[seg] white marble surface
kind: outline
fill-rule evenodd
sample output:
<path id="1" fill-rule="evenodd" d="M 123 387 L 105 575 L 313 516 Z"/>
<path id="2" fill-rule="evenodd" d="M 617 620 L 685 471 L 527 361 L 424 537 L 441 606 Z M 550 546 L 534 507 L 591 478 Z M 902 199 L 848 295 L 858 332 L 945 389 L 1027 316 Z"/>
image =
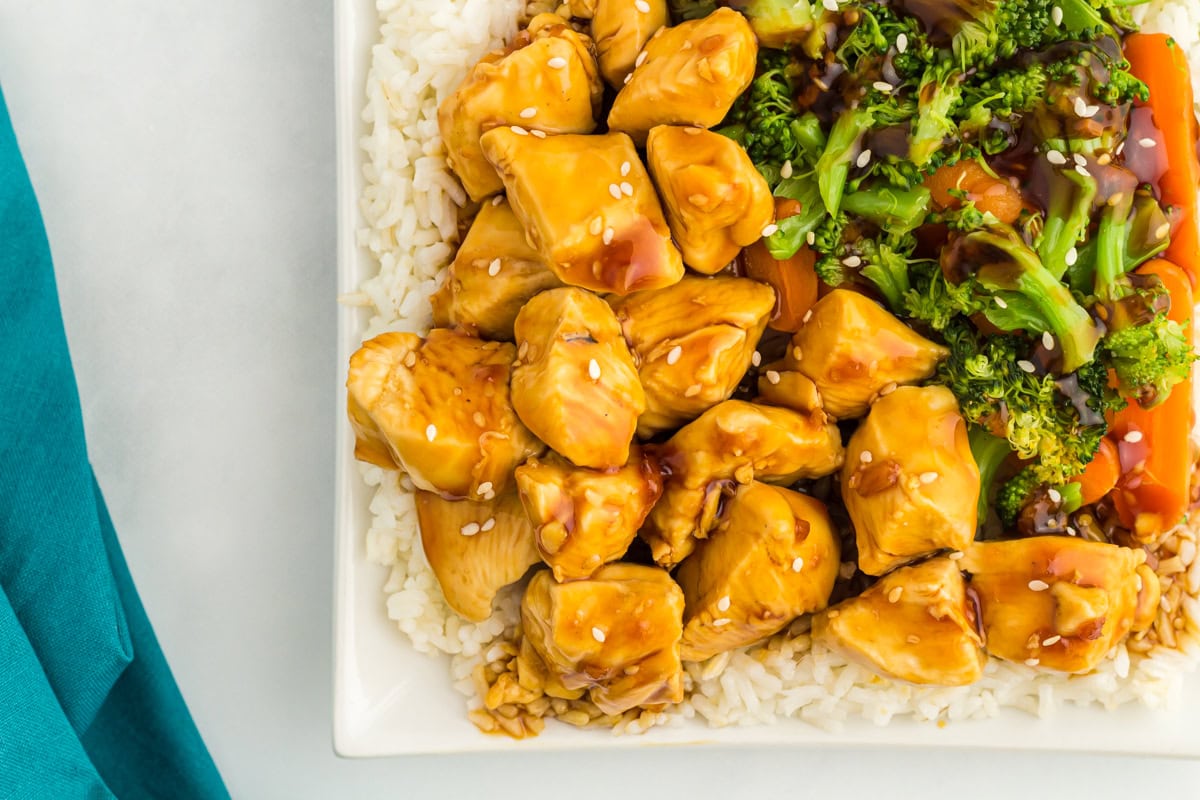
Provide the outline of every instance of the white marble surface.
<path id="1" fill-rule="evenodd" d="M 330 615 L 334 387 L 340 372 L 334 361 L 334 227 L 332 4 L 329 0 L 0 0 L 0 77 L 46 218 L 84 407 L 91 455 L 146 604 L 192 711 L 236 798 L 535 797 L 807 796 L 1128 798 L 1149 784 L 1180 797 L 1200 797 L 1200 764 L 994 753 L 946 754 L 916 751 L 653 751 L 607 756 L 558 755 L 341 761 L 330 748 Z"/>

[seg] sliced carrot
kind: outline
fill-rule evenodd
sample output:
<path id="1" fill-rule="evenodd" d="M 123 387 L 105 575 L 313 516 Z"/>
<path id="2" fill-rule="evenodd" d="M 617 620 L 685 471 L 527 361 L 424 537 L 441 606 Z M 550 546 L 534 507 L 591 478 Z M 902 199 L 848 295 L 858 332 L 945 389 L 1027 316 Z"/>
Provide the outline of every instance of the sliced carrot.
<path id="1" fill-rule="evenodd" d="M 952 165 L 941 167 L 925 180 L 924 185 L 931 191 L 933 203 L 937 209 L 956 208 L 962 205 L 964 194 L 966 200 L 972 201 L 981 212 L 989 212 L 1002 222 L 1012 224 L 1017 220 L 1025 206 L 1020 192 L 1007 181 L 994 177 L 975 160 L 963 159 Z"/>
<path id="2" fill-rule="evenodd" d="M 1190 73 L 1183 48 L 1166 34 L 1133 34 L 1125 39 L 1124 52 L 1131 65 L 1131 72 L 1148 86 L 1150 93 L 1148 102 L 1165 151 L 1167 168 L 1159 180 L 1160 198 L 1163 204 L 1174 208 L 1179 217 L 1166 256 L 1185 270 L 1194 288 L 1200 275 L 1200 212 L 1197 207 L 1197 192 L 1200 187 L 1200 164 L 1196 158 L 1197 126 Z"/>
<path id="3" fill-rule="evenodd" d="M 1083 473 L 1072 480 L 1080 484 L 1082 503 L 1086 505 L 1094 503 L 1106 496 L 1116 485 L 1121 475 L 1120 461 L 1117 447 L 1109 438 L 1104 438 L 1092 460 Z"/>
<path id="4" fill-rule="evenodd" d="M 1118 446 L 1121 474 L 1112 496 L 1122 524 L 1131 529 L 1139 540 L 1147 541 L 1178 523 L 1187 511 L 1190 500 L 1190 479 L 1192 468 L 1189 439 L 1193 421 L 1193 385 L 1190 379 L 1176 385 L 1166 400 L 1150 409 L 1143 409 L 1134 402 L 1115 414 L 1111 428 Z M 1136 270 L 1140 274 L 1158 276 L 1170 293 L 1171 304 L 1168 317 L 1185 325 L 1190 343 L 1194 335 L 1190 321 L 1193 308 L 1193 294 L 1188 275 L 1178 266 L 1164 259 L 1154 259 Z"/>
<path id="5" fill-rule="evenodd" d="M 754 279 L 769 284 L 776 292 L 776 308 L 768 327 L 777 330 L 791 332 L 797 331 L 803 324 L 803 317 L 817 300 L 820 281 L 815 272 L 816 255 L 809 247 L 803 246 L 790 258 L 782 261 L 775 259 L 767 249 L 763 241 L 759 240 L 742 251 L 740 259 L 745 274 Z M 776 198 L 776 219 L 782 219 L 800 212 L 801 208 L 798 202 L 784 198 Z"/>

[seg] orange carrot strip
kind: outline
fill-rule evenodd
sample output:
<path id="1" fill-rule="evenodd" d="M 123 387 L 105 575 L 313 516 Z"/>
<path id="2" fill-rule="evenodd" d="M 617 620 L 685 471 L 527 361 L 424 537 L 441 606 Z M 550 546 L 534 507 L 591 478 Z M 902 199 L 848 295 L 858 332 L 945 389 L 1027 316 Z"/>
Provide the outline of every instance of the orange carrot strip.
<path id="1" fill-rule="evenodd" d="M 1109 438 L 1103 438 L 1093 459 L 1082 474 L 1072 480 L 1080 484 L 1082 503 L 1086 505 L 1094 503 L 1106 496 L 1116 485 L 1121 475 L 1121 468 L 1117 447 Z"/>

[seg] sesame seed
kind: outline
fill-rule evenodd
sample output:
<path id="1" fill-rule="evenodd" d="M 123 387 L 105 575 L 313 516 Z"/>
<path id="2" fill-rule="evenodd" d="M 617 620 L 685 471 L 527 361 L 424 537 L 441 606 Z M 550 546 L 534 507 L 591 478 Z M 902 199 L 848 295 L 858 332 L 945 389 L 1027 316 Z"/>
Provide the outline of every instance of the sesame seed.
<path id="1" fill-rule="evenodd" d="M 997 295 L 994 299 L 995 304 L 999 307 L 1003 309 L 1007 309 L 1008 305 L 1006 301 L 1002 298 Z"/>
<path id="2" fill-rule="evenodd" d="M 1028 582 L 1028 588 L 1033 591 L 1038 592 L 1047 590 L 1049 588 L 1049 584 L 1041 580 L 1035 579 Z"/>
<path id="3" fill-rule="evenodd" d="M 609 185 L 609 192 L 612 197 L 619 200 L 621 197 L 621 188 L 616 184 L 614 183 Z"/>
<path id="4" fill-rule="evenodd" d="M 1043 332 L 1042 339 L 1041 339 L 1043 347 L 1047 350 L 1054 350 L 1055 342 L 1053 335 L 1049 331 Z"/>
<path id="5" fill-rule="evenodd" d="M 802 557 L 798 557 L 793 560 L 791 565 L 791 569 L 795 572 L 799 572 L 803 569 L 804 561 Z"/>
<path id="6" fill-rule="evenodd" d="M 1137 443 L 1143 440 L 1143 435 L 1141 431 L 1135 430 L 1131 430 L 1123 436 L 1123 441 L 1130 443 Z"/>
<path id="7" fill-rule="evenodd" d="M 1060 151 L 1051 149 L 1046 153 L 1046 157 L 1049 162 L 1056 165 L 1062 165 L 1066 163 L 1066 158 Z"/>
<path id="8" fill-rule="evenodd" d="M 911 634 L 906 637 L 906 641 L 910 644 L 919 644 L 921 640 L 919 636 L 914 634 Z"/>
<path id="9" fill-rule="evenodd" d="M 1170 234 L 1170 223 L 1162 223 L 1154 232 L 1155 239 L 1164 239 Z"/>
<path id="10" fill-rule="evenodd" d="M 907 50 L 908 44 L 908 38 L 906 34 L 902 32 L 898 36 L 895 43 L 897 52 L 902 54 Z"/>
<path id="11" fill-rule="evenodd" d="M 888 93 L 894 91 L 894 86 L 888 82 L 882 81 L 877 81 L 872 84 L 873 88 L 881 92 Z"/>
<path id="12" fill-rule="evenodd" d="M 1103 153 L 1098 156 L 1096 160 L 1099 165 L 1107 165 L 1111 163 L 1113 158 L 1111 154 L 1107 153 Z"/>
<path id="13" fill-rule="evenodd" d="M 590 378 L 595 381 L 599 379 L 601 374 L 600 367 L 596 359 L 590 359 L 588 366 L 588 373 Z"/>
<path id="14" fill-rule="evenodd" d="M 805 312 L 804 316 L 802 318 L 802 323 L 806 323 L 812 318 L 813 312 L 810 308 L 809 310 Z"/>
<path id="15" fill-rule="evenodd" d="M 644 0 L 635 0 L 635 7 L 639 12 L 644 13 L 649 13 L 651 9 L 649 3 Z"/>
<path id="16" fill-rule="evenodd" d="M 731 599 L 728 595 L 721 597 L 717 603 L 718 610 L 723 612 L 728 610 L 731 605 Z"/>
<path id="17" fill-rule="evenodd" d="M 632 196 L 634 191 L 631 183 L 627 182 L 621 182 L 619 187 L 622 194 L 626 196 Z"/>
<path id="18" fill-rule="evenodd" d="M 854 268 L 860 266 L 862 262 L 861 258 L 855 255 L 852 255 L 842 260 L 842 264 L 848 267 Z"/>
<path id="19" fill-rule="evenodd" d="M 753 366 L 757 367 L 761 365 L 762 357 L 760 352 L 754 351 L 751 357 L 751 362 Z"/>
<path id="20" fill-rule="evenodd" d="M 1082 176 L 1087 177 L 1091 177 L 1090 173 L 1086 167 L 1081 165 L 1075 165 L 1075 171 Z"/>
<path id="21" fill-rule="evenodd" d="M 1060 492 L 1054 488 L 1050 488 L 1047 492 L 1047 497 L 1054 503 L 1059 505 L 1062 501 L 1062 496 Z"/>
<path id="22" fill-rule="evenodd" d="M 1124 192 L 1116 192 L 1108 198 L 1107 205 L 1115 207 L 1121 204 L 1124 199 Z"/>
<path id="23" fill-rule="evenodd" d="M 496 521 L 494 517 L 490 518 L 483 523 L 480 529 L 483 533 L 491 530 L 496 526 Z"/>
<path id="24" fill-rule="evenodd" d="M 609 227 L 604 230 L 602 240 L 605 245 L 609 245 L 613 240 L 615 236 L 615 229 Z"/>
<path id="25" fill-rule="evenodd" d="M 840 611 L 837 609 L 831 609 L 827 614 L 827 618 L 832 619 L 836 618 L 840 615 Z"/>
<path id="26" fill-rule="evenodd" d="M 796 361 L 801 361 L 803 358 L 803 352 L 799 346 L 794 346 L 791 351 L 792 358 Z"/>
<path id="27" fill-rule="evenodd" d="M 721 618 L 712 620 L 712 627 L 722 627 L 729 624 L 732 621 L 728 618 Z"/>
<path id="28" fill-rule="evenodd" d="M 1072 527 L 1068 526 L 1066 529 L 1066 533 L 1070 536 L 1077 536 L 1077 531 Z"/>
<path id="29" fill-rule="evenodd" d="M 461 535 L 469 537 L 475 535 L 480 532 L 481 526 L 474 521 L 463 526 L 460 530 Z"/>
<path id="30" fill-rule="evenodd" d="M 641 66 L 645 61 L 648 55 L 647 51 L 642 51 L 637 57 L 635 61 L 635 68 Z"/>
<path id="31" fill-rule="evenodd" d="M 812 246 L 815 242 L 816 235 L 814 231 L 809 231 L 806 235 L 806 241 L 809 246 Z"/>
<path id="32" fill-rule="evenodd" d="M 1078 165 L 1086 166 L 1087 162 L 1086 158 L 1082 154 L 1076 153 L 1072 155 L 1073 162 Z"/>
<path id="33" fill-rule="evenodd" d="M 1041 642 L 1042 646 L 1047 647 L 1051 646 L 1057 643 L 1062 639 L 1061 635 L 1055 635 L 1046 639 Z"/>
<path id="34" fill-rule="evenodd" d="M 779 230 L 778 225 L 771 223 L 762 229 L 761 233 L 763 238 L 769 237 L 773 235 Z"/>
<path id="35" fill-rule="evenodd" d="M 887 596 L 889 603 L 897 603 L 901 597 L 904 590 L 902 586 L 897 586 L 892 589 Z"/>
<path id="36" fill-rule="evenodd" d="M 1062 8 L 1058 6 L 1054 6 L 1051 10 L 1051 17 L 1052 21 L 1055 26 L 1061 26 L 1063 19 L 1063 12 Z"/>
<path id="37" fill-rule="evenodd" d="M 666 363 L 669 365 L 673 365 L 678 362 L 682 354 L 682 347 L 676 344 L 668 353 L 666 357 Z"/>
<path id="38" fill-rule="evenodd" d="M 1067 252 L 1064 259 L 1067 266 L 1073 266 L 1078 261 L 1078 251 L 1076 247 L 1071 247 Z"/>
<path id="39" fill-rule="evenodd" d="M 520 117 L 524 119 L 532 119 L 536 114 L 538 110 L 534 107 L 525 107 L 519 114 Z"/>
<path id="40" fill-rule="evenodd" d="M 429 442 L 433 442 L 437 435 L 437 427 L 433 424 L 429 424 L 426 429 L 425 432 L 426 437 Z"/>
<path id="41" fill-rule="evenodd" d="M 956 561 L 961 560 L 965 556 L 964 552 L 956 551 L 949 554 L 948 557 L 951 561 Z"/>
<path id="42" fill-rule="evenodd" d="M 492 260 L 488 268 L 488 276 L 495 277 L 500 272 L 501 266 L 501 260 L 498 258 Z"/>
<path id="43" fill-rule="evenodd" d="M 1017 366 L 1023 371 L 1027 373 L 1033 373 L 1036 371 L 1036 367 L 1028 360 L 1017 360 Z"/>
<path id="44" fill-rule="evenodd" d="M 1035 658 L 1029 658 L 1024 661 L 1025 665 L 1032 667 L 1039 665 L 1039 659 Z"/>
<path id="45" fill-rule="evenodd" d="M 898 384 L 895 382 L 889 382 L 882 387 L 879 391 L 879 396 L 883 397 L 888 395 L 895 391 L 898 387 Z"/>
<path id="46" fill-rule="evenodd" d="M 1115 155 L 1119 156 L 1123 153 L 1126 143 L 1125 141 L 1122 141 L 1117 147 L 1115 151 Z"/>
<path id="47" fill-rule="evenodd" d="M 1140 574 L 1135 574 L 1136 584 L 1135 582 L 1136 591 L 1140 593 L 1143 588 L 1143 582 L 1142 578 Z"/>
<path id="48" fill-rule="evenodd" d="M 856 160 L 856 166 L 859 168 L 865 168 L 870 161 L 872 153 L 870 149 L 866 149 L 861 152 Z"/>
<path id="49" fill-rule="evenodd" d="M 501 204 L 504 199 L 504 195 L 496 195 L 492 200 L 492 205 L 497 206 Z"/>
<path id="50" fill-rule="evenodd" d="M 837 12 L 839 9 L 838 5 L 837 0 L 822 0 L 822 4 L 824 8 L 830 11 Z"/>
<path id="51" fill-rule="evenodd" d="M 1156 146 L 1158 142 L 1154 139 L 1149 137 L 1145 137 L 1138 140 L 1139 145 L 1144 148 L 1152 148 Z"/>
<path id="52" fill-rule="evenodd" d="M 769 383 L 773 385 L 777 385 L 781 379 L 779 372 L 773 370 L 769 370 L 764 374 Z"/>
<path id="53" fill-rule="evenodd" d="M 627 85 L 632 79 L 633 75 L 632 72 L 631 72 L 624 77 L 623 81 L 623 85 Z"/>
<path id="54" fill-rule="evenodd" d="M 534 129 L 530 131 L 531 135 L 536 138 L 542 139 L 546 138 L 546 133 L 540 130 Z"/>
<path id="55" fill-rule="evenodd" d="M 1087 104 L 1081 96 L 1076 96 L 1074 103 L 1074 110 L 1077 116 L 1084 118 L 1089 118 L 1094 116 L 1098 111 L 1100 107 Z"/>
<path id="56" fill-rule="evenodd" d="M 565 58 L 559 57 L 552 57 L 547 61 L 547 65 L 551 68 L 556 69 L 560 69 L 567 66 L 567 62 Z"/>
<path id="57" fill-rule="evenodd" d="M 620 168 L 620 174 L 623 178 L 628 175 L 631 169 L 631 165 L 629 161 L 624 161 Z"/>
<path id="58" fill-rule="evenodd" d="M 935 482 L 939 476 L 937 472 L 933 471 L 923 472 L 919 477 L 919 479 L 922 484 L 929 484 Z"/>
<path id="59" fill-rule="evenodd" d="M 690 135 L 695 136 L 700 135 L 705 129 L 698 127 L 694 126 L 684 127 L 683 131 L 686 135 Z"/>
<path id="60" fill-rule="evenodd" d="M 603 228 L 603 220 L 599 217 L 595 217 L 589 224 L 589 233 L 592 235 L 600 235 Z"/>
<path id="61" fill-rule="evenodd" d="M 794 170 L 791 160 L 786 160 L 780 169 L 780 174 L 781 178 L 786 179 L 792 177 Z"/>
<path id="62" fill-rule="evenodd" d="M 602 629 L 598 627 L 592 627 L 591 632 L 593 637 L 596 641 L 600 643 L 604 643 L 606 639 L 606 635 Z"/>
<path id="63" fill-rule="evenodd" d="M 700 384 L 692 384 L 687 387 L 684 392 L 684 397 L 693 397 L 697 395 L 701 392 L 702 388 Z"/>
<path id="64" fill-rule="evenodd" d="M 477 493 L 481 495 L 485 495 L 493 492 L 493 486 L 492 482 L 488 481 L 480 484 L 477 488 Z"/>
<path id="65" fill-rule="evenodd" d="M 873 459 L 873 455 L 871 451 L 865 450 L 860 453 L 860 462 L 867 464 L 872 463 Z"/>
<path id="66" fill-rule="evenodd" d="M 523 136 L 528 135 L 528 131 L 524 128 L 518 125 L 510 126 L 511 131 L 515 134 Z"/>

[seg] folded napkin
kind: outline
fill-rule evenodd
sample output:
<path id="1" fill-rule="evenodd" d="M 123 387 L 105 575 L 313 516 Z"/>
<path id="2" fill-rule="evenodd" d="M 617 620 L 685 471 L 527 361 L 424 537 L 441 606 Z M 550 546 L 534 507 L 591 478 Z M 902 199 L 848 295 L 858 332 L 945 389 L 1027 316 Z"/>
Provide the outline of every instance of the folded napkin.
<path id="1" fill-rule="evenodd" d="M 87 456 L 78 397 L 59 309 L 49 249 L 35 200 L 0 93 L 0 798 L 216 798 L 228 795 L 175 684 L 134 587 Z"/>

